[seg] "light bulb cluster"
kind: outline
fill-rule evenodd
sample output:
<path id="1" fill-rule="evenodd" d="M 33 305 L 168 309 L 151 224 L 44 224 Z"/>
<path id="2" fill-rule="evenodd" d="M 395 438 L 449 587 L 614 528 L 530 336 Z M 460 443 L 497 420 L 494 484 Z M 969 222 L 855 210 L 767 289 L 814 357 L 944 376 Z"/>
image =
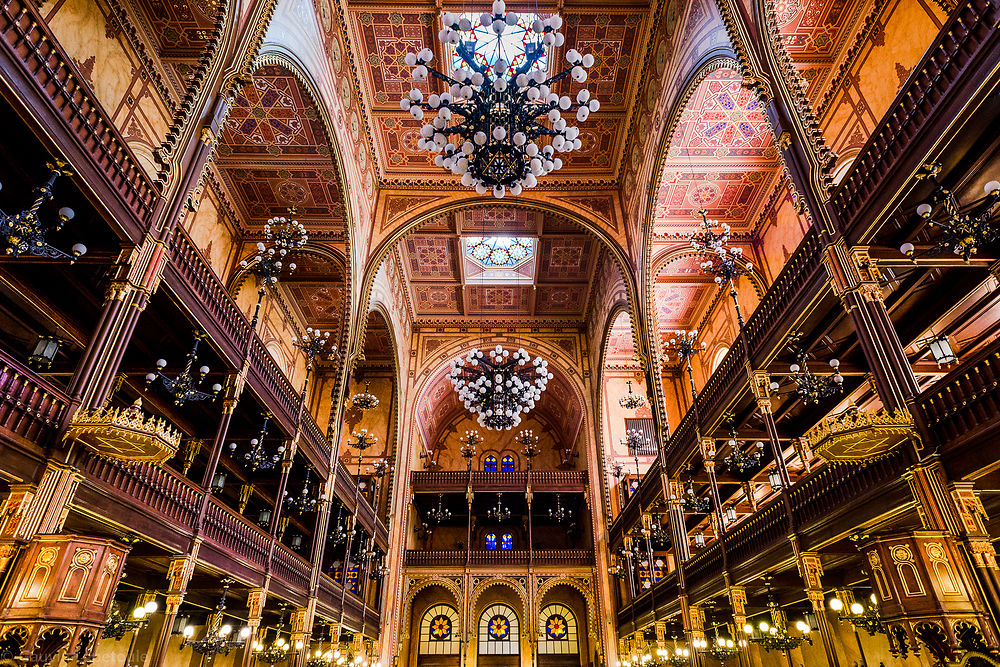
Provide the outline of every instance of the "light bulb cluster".
<path id="1" fill-rule="evenodd" d="M 464 357 L 457 357 L 451 362 L 448 377 L 465 408 L 476 415 L 479 425 L 489 430 L 508 430 L 520 424 L 522 416 L 533 408 L 553 376 L 547 369 L 547 362 L 540 357 L 531 360 L 530 355 L 522 348 L 512 353 L 499 345 L 485 354 L 475 347 Z"/>
<path id="2" fill-rule="evenodd" d="M 460 176 L 463 186 L 474 187 L 479 194 L 491 193 L 501 199 L 507 192 L 516 196 L 524 189 L 536 186 L 538 177 L 560 169 L 564 161 L 555 153 L 568 153 L 583 147 L 578 127 L 568 125 L 564 113 L 575 111 L 576 120 L 582 122 L 601 105 L 585 87 L 573 98 L 553 92 L 554 84 L 568 77 L 583 84 L 595 58 L 570 48 L 565 55 L 569 67 L 549 78 L 539 65 L 548 47 L 561 47 L 566 38 L 559 31 L 563 22 L 559 15 L 531 20 L 506 11 L 504 0 L 494 0 L 491 12 L 482 13 L 477 22 L 461 14 L 444 12 L 438 39 L 454 49 L 463 64 L 450 76 L 430 66 L 434 54 L 428 47 L 404 57 L 416 83 L 432 77 L 445 83 L 447 91 L 424 96 L 422 91 L 414 87 L 399 103 L 418 122 L 434 114 L 421 129 L 417 148 L 435 153 L 434 163 Z M 524 29 L 524 53 L 507 62 L 505 54 L 489 64 L 476 50 L 475 31 L 487 28 L 499 36 L 514 26 Z M 537 141 L 544 137 L 550 141 L 542 146 Z M 550 126 L 541 124 L 544 117 Z"/>

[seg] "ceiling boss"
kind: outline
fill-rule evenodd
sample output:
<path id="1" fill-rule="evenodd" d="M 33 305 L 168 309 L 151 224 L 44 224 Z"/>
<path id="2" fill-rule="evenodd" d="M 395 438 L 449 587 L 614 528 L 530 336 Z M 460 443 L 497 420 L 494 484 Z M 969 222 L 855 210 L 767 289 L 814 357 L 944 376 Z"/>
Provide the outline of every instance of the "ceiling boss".
<path id="1" fill-rule="evenodd" d="M 442 15 L 443 28 L 437 33 L 441 42 L 455 48 L 454 71 L 451 76 L 429 65 L 434 53 L 428 48 L 406 55 L 405 61 L 411 68 L 414 81 L 421 82 L 432 76 L 449 86 L 446 92 L 426 96 L 416 87 L 399 102 L 418 122 L 433 113 L 431 120 L 421 128 L 418 148 L 435 153 L 434 163 L 460 176 L 462 184 L 484 194 L 491 191 L 496 198 L 503 198 L 508 191 L 514 196 L 537 184 L 537 178 L 561 168 L 564 162 L 555 153 L 581 149 L 582 143 L 577 126 L 569 126 L 562 113 L 575 111 L 580 123 L 601 106 L 585 87 L 579 91 L 575 99 L 553 92 L 554 85 L 568 77 L 582 84 L 595 58 L 570 48 L 565 55 L 570 67 L 550 77 L 545 72 L 546 48 L 563 46 L 562 19 L 557 14 L 547 18 L 506 12 L 504 0 L 496 0 L 489 11 L 478 17 L 447 12 Z"/>

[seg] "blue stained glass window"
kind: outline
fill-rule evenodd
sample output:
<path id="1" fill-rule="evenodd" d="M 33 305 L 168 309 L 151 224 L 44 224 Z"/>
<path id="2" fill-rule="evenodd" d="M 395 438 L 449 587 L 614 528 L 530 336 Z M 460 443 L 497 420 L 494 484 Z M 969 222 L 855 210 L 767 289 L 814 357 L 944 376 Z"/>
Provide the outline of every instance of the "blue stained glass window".
<path id="1" fill-rule="evenodd" d="M 505 455 L 501 460 L 501 471 L 509 472 L 515 470 L 515 466 L 513 457 L 509 455 Z"/>
<path id="2" fill-rule="evenodd" d="M 494 455 L 489 455 L 484 459 L 483 468 L 484 471 L 493 472 L 497 471 L 497 459 Z"/>
<path id="3" fill-rule="evenodd" d="M 497 550 L 497 539 L 496 534 L 492 533 L 488 533 L 485 538 L 485 548 L 488 550 Z"/>
<path id="4" fill-rule="evenodd" d="M 511 533 L 507 533 L 502 536 L 501 541 L 501 550 L 513 550 L 513 538 Z"/>

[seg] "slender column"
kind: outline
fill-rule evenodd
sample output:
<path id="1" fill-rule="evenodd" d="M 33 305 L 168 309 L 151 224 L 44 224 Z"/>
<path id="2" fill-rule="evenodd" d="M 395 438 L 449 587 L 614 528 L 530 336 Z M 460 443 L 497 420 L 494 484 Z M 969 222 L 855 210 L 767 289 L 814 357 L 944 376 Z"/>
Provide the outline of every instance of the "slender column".
<path id="1" fill-rule="evenodd" d="M 100 319 L 69 386 L 69 392 L 73 400 L 79 402 L 83 408 L 97 408 L 105 403 L 139 316 L 158 287 L 167 259 L 165 245 L 148 234 L 141 244 L 122 252 L 112 270 L 113 278 L 108 290 Z"/>
<path id="2" fill-rule="evenodd" d="M 265 580 L 265 587 L 250 589 L 247 602 L 248 610 L 248 616 L 247 627 L 251 630 L 245 642 L 240 659 L 240 667 L 249 667 L 253 656 L 253 652 L 252 648 L 261 624 L 263 609 L 265 605 L 267 597 L 267 588 L 270 580 L 268 576 Z"/>
<path id="3" fill-rule="evenodd" d="M 833 631 L 826 613 L 823 590 L 821 580 L 823 572 L 821 560 L 818 554 L 810 552 L 799 552 L 797 558 L 799 573 L 805 585 L 805 592 L 812 605 L 813 612 L 817 620 L 820 635 L 827 658 L 828 664 L 832 667 L 840 667 L 840 659 L 835 649 L 836 641 L 833 635 Z M 797 538 L 793 538 L 793 548 L 797 552 Z"/>
<path id="4" fill-rule="evenodd" d="M 168 587 L 164 612 L 164 621 L 159 635 L 155 640 L 150 651 L 151 659 L 148 667 L 162 667 L 169 645 L 170 633 L 173 627 L 179 608 L 185 597 L 188 584 L 197 561 L 198 543 L 196 542 L 191 554 L 171 558 L 167 573 Z"/>
<path id="5" fill-rule="evenodd" d="M 741 586 L 728 586 L 728 596 L 733 610 L 734 628 L 733 638 L 739 650 L 739 661 L 741 667 L 752 667 L 749 649 L 749 644 L 744 627 L 747 623 L 746 606 L 747 601 L 745 588 Z"/>
<path id="6" fill-rule="evenodd" d="M 948 487 L 959 521 L 959 543 L 972 566 L 983 592 L 985 600 L 995 624 L 1000 616 L 1000 573 L 996 558 L 996 552 L 989 534 L 985 526 L 987 514 L 981 501 L 975 491 L 973 482 L 949 482 Z"/>
<path id="7" fill-rule="evenodd" d="M 272 536 L 277 536 L 277 528 L 283 505 L 283 500 L 296 449 L 297 437 L 286 443 L 286 455 L 281 464 L 281 474 L 279 479 L 279 483 L 273 507 L 270 531 Z"/>
<path id="8" fill-rule="evenodd" d="M 310 633 L 309 629 L 312 624 L 312 611 L 308 607 L 298 607 L 293 610 L 291 618 L 291 622 L 290 645 L 295 652 L 294 657 L 291 662 L 296 667 L 304 667 L 309 649 L 309 637 Z"/>
<path id="9" fill-rule="evenodd" d="M 237 374 L 228 374 L 224 384 L 222 404 L 222 411 L 208 460 L 201 482 L 202 489 L 209 489 L 221 456 L 231 420 L 243 389 L 249 364 L 245 364 L 243 369 Z"/>
<path id="10" fill-rule="evenodd" d="M 37 485 L 19 484 L 11 485 L 10 492 L 0 506 L 0 573 L 1 575 L 17 553 L 18 545 L 26 542 L 36 535 L 59 532 L 65 520 L 69 505 L 82 478 L 74 469 L 49 459 Z"/>
<path id="11" fill-rule="evenodd" d="M 713 510 L 719 529 L 719 538 L 721 539 L 722 533 L 725 529 L 725 520 L 721 504 L 721 496 L 718 485 L 715 467 L 715 456 L 716 452 L 714 439 L 702 437 L 699 442 L 705 469 L 708 476 L 712 495 Z"/>

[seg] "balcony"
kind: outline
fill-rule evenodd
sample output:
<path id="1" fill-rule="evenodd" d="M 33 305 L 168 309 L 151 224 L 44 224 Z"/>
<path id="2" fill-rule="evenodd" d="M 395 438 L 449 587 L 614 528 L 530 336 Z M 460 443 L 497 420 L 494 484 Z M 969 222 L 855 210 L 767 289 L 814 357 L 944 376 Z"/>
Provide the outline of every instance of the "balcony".
<path id="1" fill-rule="evenodd" d="M 437 493 L 464 492 L 469 484 L 476 492 L 523 492 L 529 482 L 529 471 L 499 472 L 475 471 L 411 471 L 411 491 L 416 492 Z M 587 487 L 587 471 L 530 471 L 530 483 L 533 491 L 552 492 L 566 492 L 581 491 Z"/>
<path id="2" fill-rule="evenodd" d="M 464 567 L 467 563 L 472 566 L 497 566 L 502 567 L 535 565 L 540 566 L 591 567 L 595 563 L 593 550 L 577 549 L 570 550 L 556 549 L 538 550 L 407 550 L 404 560 L 404 567 Z"/>
<path id="3" fill-rule="evenodd" d="M 63 391 L 40 376 L 5 351 L 0 348 L 0 428 L 23 442 L 42 446 L 49 445 L 67 416 L 70 399 Z"/>

